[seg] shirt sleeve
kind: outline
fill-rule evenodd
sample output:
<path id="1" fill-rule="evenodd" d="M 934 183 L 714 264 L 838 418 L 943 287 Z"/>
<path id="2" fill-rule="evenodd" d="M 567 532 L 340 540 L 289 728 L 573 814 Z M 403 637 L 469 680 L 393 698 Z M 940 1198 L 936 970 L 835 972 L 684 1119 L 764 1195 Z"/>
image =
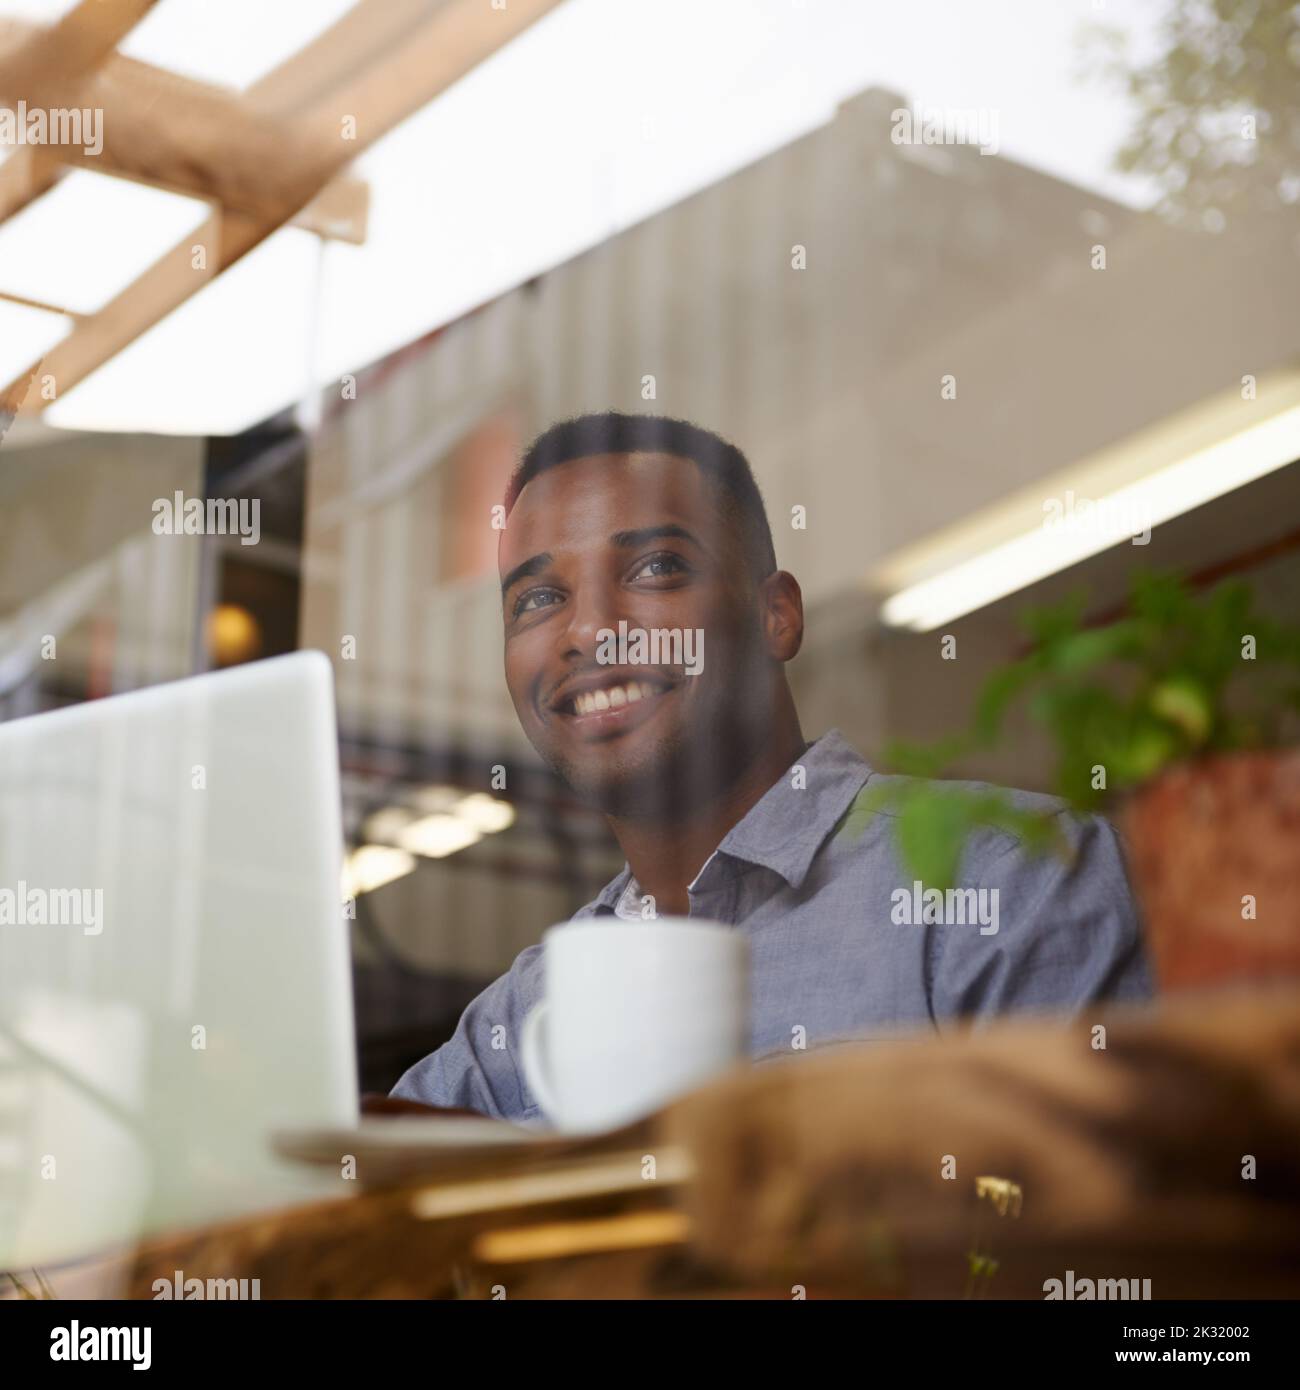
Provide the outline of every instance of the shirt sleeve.
<path id="1" fill-rule="evenodd" d="M 467 1108 L 492 1116 L 517 1121 L 536 1117 L 539 1108 L 521 1078 L 516 1055 L 524 1017 L 533 1003 L 541 946 L 533 945 L 521 952 L 508 972 L 482 991 L 465 1009 L 450 1040 L 408 1069 L 391 1090 L 391 1096 L 437 1106 Z"/>
<path id="2" fill-rule="evenodd" d="M 979 890 L 997 895 L 986 900 L 988 925 L 939 923 L 931 926 L 931 1012 L 940 1028 L 957 1020 L 986 1020 L 1011 1011 L 1034 1011 L 1071 1017 L 1087 1005 L 1104 1001 L 1131 1001 L 1151 998 L 1153 987 L 1137 909 L 1128 881 L 1119 838 L 1107 820 L 1062 811 L 1058 821 L 1070 853 L 1029 854 L 1018 842 L 987 858 L 986 867 L 975 875 Z"/>

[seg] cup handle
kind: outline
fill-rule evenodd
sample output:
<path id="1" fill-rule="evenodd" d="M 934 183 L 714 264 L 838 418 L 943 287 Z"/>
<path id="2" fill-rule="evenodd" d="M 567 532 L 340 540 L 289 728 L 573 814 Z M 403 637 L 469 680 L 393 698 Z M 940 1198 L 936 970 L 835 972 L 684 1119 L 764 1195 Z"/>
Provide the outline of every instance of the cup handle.
<path id="1" fill-rule="evenodd" d="M 547 1075 L 545 1060 L 545 1035 L 542 1025 L 548 1006 L 546 1000 L 537 1003 L 525 1017 L 521 1031 L 520 1050 L 526 1082 L 542 1109 L 552 1121 L 558 1123 L 559 1114 L 553 1090 Z"/>

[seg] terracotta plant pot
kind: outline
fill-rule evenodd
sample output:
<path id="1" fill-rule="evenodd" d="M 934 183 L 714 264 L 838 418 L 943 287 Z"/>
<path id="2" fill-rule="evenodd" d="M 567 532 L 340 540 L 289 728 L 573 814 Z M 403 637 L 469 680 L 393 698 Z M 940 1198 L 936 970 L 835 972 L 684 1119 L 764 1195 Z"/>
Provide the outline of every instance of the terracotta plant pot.
<path id="1" fill-rule="evenodd" d="M 1143 908 L 1149 947 L 1161 989 L 1174 990 L 1233 981 L 1300 977 L 1300 748 L 1209 757 L 1172 768 L 1133 796 L 1122 814 L 1137 891 Z"/>

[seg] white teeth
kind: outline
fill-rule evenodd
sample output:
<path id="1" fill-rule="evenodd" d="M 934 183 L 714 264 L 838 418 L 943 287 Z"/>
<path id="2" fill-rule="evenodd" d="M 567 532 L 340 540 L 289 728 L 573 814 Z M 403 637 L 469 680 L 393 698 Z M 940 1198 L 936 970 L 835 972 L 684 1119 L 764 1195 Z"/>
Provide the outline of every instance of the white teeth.
<path id="1" fill-rule="evenodd" d="M 595 691 L 581 693 L 574 697 L 573 705 L 576 714 L 585 715 L 620 708 L 627 704 L 637 702 L 660 692 L 648 684 L 631 681 L 625 684 Z"/>

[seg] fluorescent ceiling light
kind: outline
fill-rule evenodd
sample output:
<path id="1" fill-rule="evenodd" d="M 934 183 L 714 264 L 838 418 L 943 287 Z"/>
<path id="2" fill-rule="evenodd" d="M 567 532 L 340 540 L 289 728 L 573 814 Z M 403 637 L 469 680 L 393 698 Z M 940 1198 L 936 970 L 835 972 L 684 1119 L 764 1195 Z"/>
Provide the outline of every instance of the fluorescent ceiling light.
<path id="1" fill-rule="evenodd" d="M 481 839 L 480 831 L 466 821 L 455 815 L 435 814 L 414 821 L 401 830 L 398 840 L 401 848 L 424 857 L 442 858 L 467 847 Z"/>
<path id="2" fill-rule="evenodd" d="M 152 9 L 121 43 L 119 51 L 128 57 L 158 66 L 193 79 L 240 90 L 246 89 L 301 49 L 353 7 L 355 0 L 214 0 L 168 0 Z"/>
<path id="3" fill-rule="evenodd" d="M 515 812 L 511 803 L 496 799 L 484 793 L 474 793 L 464 798 L 455 806 L 455 814 L 484 834 L 497 833 L 510 827 L 515 821 Z"/>
<path id="4" fill-rule="evenodd" d="M 0 290 L 82 314 L 95 313 L 177 242 L 200 226 L 210 214 L 207 203 L 83 169 L 68 172 L 56 185 L 0 226 Z"/>
<path id="5" fill-rule="evenodd" d="M 465 799 L 467 793 L 461 788 L 444 784 L 432 784 L 420 788 L 411 794 L 407 800 L 420 811 L 425 814 L 449 813 Z"/>
<path id="6" fill-rule="evenodd" d="M 395 844 L 401 833 L 415 817 L 413 812 L 405 807 L 392 806 L 384 808 L 367 816 L 364 826 L 364 833 L 367 840 L 384 844 Z"/>
<path id="7" fill-rule="evenodd" d="M 447 785 L 430 785 L 413 792 L 407 804 L 385 807 L 367 816 L 364 825 L 364 833 L 368 841 L 399 846 L 424 857 L 443 858 L 476 842 L 484 835 L 498 833 L 512 825 L 517 816 L 511 803 L 480 793 L 466 794 L 462 789 Z"/>
<path id="8" fill-rule="evenodd" d="M 1005 597 L 1141 533 L 1300 459 L 1300 370 L 1260 379 L 1255 400 L 1246 402 L 1236 390 L 1199 405 L 1040 482 L 887 560 L 874 575 L 874 587 L 887 593 L 880 618 L 888 625 L 926 632 Z"/>
<path id="9" fill-rule="evenodd" d="M 71 331 L 74 322 L 69 317 L 0 299 L 0 382 L 7 383 L 29 369 L 35 361 L 49 351 Z"/>
<path id="10" fill-rule="evenodd" d="M 413 871 L 415 867 L 415 857 L 402 849 L 389 846 L 368 844 L 356 848 L 344 862 L 342 887 L 344 899 L 353 898 L 374 890 Z"/>

